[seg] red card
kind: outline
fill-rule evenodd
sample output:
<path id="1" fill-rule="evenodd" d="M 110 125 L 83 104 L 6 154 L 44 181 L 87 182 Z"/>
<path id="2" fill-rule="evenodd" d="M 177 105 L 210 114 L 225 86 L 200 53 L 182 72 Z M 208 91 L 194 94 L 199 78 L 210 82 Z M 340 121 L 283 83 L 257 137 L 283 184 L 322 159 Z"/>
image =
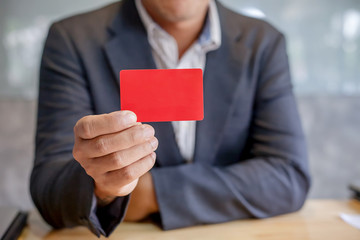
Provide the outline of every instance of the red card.
<path id="1" fill-rule="evenodd" d="M 201 69 L 153 69 L 151 70 L 122 70 L 120 73 L 120 82 L 121 110 L 131 110 L 136 114 L 139 122 L 179 121 L 188 120 L 202 120 L 204 117 L 203 94 L 203 75 Z"/>

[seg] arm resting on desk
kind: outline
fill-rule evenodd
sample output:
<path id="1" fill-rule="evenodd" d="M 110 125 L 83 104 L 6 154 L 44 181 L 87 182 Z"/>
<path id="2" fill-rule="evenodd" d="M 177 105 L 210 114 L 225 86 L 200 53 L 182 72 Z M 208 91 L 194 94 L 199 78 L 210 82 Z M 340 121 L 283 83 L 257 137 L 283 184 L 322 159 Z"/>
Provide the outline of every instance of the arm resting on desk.
<path id="1" fill-rule="evenodd" d="M 305 142 L 290 81 L 288 62 L 286 54 L 284 38 L 280 33 L 263 54 L 261 71 L 259 77 L 254 108 L 252 114 L 252 127 L 249 133 L 249 140 L 248 159 L 234 159 L 230 165 L 209 165 L 196 162 L 192 164 L 158 168 L 154 168 L 152 172 L 163 228 L 170 229 L 208 223 L 216 223 L 245 218 L 264 218 L 298 210 L 303 205 L 310 185 L 310 181 L 307 164 L 307 154 Z"/>
<path id="2" fill-rule="evenodd" d="M 87 226 L 96 234 L 108 235 L 122 219 L 128 201 L 128 197 L 117 198 L 111 205 L 111 210 L 107 208 L 96 209 L 96 200 L 93 192 L 94 184 L 92 178 L 88 176 L 80 164 L 73 159 L 72 150 L 74 142 L 73 127 L 80 118 L 94 113 L 86 79 L 81 68 L 81 63 L 73 46 L 66 33 L 62 29 L 60 24 L 54 24 L 51 28 L 46 42 L 43 54 L 40 73 L 39 100 L 36 139 L 36 155 L 30 183 L 31 193 L 34 202 L 44 219 L 55 228 L 70 227 L 81 225 Z"/>

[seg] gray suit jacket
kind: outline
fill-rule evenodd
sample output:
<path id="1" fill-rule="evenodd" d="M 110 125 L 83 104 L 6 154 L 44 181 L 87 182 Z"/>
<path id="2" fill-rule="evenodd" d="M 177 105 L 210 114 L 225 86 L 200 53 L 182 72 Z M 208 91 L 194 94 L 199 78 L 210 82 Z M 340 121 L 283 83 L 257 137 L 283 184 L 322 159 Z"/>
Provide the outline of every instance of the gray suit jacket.
<path id="1" fill-rule="evenodd" d="M 245 218 L 263 218 L 298 210 L 304 203 L 310 184 L 305 143 L 290 80 L 288 62 L 283 35 L 265 22 L 249 18 L 235 13 L 218 4 L 222 33 L 222 44 L 220 48 L 207 54 L 204 84 L 205 119 L 197 123 L 195 155 L 193 164 L 185 164 L 178 149 L 170 122 L 152 123 L 159 141 L 156 166 L 152 171 L 160 213 L 161 225 L 166 230 L 200 224 L 216 223 Z M 41 67 L 35 162 L 31 178 L 31 195 L 43 218 L 55 227 L 87 226 L 95 233 L 108 235 L 121 220 L 126 208 L 128 197 L 119 198 L 111 205 L 102 209 L 95 209 L 93 195 L 93 181 L 73 158 L 73 125 L 84 115 L 108 113 L 119 109 L 119 71 L 123 69 L 156 69 L 144 27 L 140 20 L 133 1 L 125 0 L 98 10 L 66 19 L 52 25 L 44 49 Z"/>

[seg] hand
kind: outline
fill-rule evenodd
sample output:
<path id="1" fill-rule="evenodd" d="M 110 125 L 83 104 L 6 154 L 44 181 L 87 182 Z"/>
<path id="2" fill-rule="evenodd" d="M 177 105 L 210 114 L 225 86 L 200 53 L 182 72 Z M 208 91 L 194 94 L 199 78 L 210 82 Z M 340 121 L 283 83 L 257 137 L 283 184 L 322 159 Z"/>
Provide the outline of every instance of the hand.
<path id="1" fill-rule="evenodd" d="M 140 177 L 139 181 L 136 187 L 132 193 L 124 221 L 139 221 L 145 218 L 150 214 L 155 213 L 159 211 L 154 187 L 152 177 L 149 171 L 141 177 Z"/>
<path id="2" fill-rule="evenodd" d="M 73 155 L 76 161 L 78 161 L 85 170 L 87 174 L 93 178 L 95 183 L 94 192 L 98 199 L 98 204 L 105 205 L 111 202 L 118 196 L 125 196 L 132 192 L 136 186 L 139 178 L 153 167 L 156 157 L 154 152 L 158 145 L 158 141 L 154 136 L 155 130 L 149 125 L 136 123 L 136 115 L 129 111 L 119 111 L 108 114 L 86 116 L 79 120 L 74 127 L 75 142 L 73 150 Z"/>

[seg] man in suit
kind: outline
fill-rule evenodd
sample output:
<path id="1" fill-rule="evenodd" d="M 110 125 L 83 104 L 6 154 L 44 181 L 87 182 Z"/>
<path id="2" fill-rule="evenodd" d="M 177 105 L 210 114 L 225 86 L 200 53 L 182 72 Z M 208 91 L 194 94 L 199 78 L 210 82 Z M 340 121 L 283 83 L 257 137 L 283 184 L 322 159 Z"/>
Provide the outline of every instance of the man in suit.
<path id="1" fill-rule="evenodd" d="M 284 36 L 266 22 L 234 13 L 213 0 L 124 0 L 98 10 L 66 19 L 52 25 L 45 46 L 41 66 L 35 162 L 31 178 L 31 193 L 35 203 L 45 220 L 57 228 L 84 225 L 98 235 L 102 234 L 108 236 L 122 220 L 137 221 L 150 216 L 156 216 L 164 230 L 202 224 L 216 223 L 245 218 L 263 218 L 298 210 L 304 203 L 310 184 L 305 143 L 291 86 Z M 125 69 L 185 68 L 204 68 L 204 85 L 205 119 L 199 122 L 186 122 L 136 123 L 136 116 L 130 111 L 119 111 L 119 71 Z"/>

